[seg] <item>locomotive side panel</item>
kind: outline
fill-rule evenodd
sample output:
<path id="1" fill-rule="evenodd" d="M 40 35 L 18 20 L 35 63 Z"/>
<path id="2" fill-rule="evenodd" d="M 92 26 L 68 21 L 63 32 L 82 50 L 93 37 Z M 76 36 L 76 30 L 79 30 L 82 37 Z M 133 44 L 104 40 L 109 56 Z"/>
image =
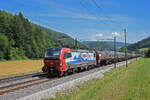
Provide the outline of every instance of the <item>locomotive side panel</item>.
<path id="1" fill-rule="evenodd" d="M 78 52 L 80 51 L 76 52 L 72 51 L 74 52 L 71 52 L 71 57 L 66 59 L 65 58 L 66 67 L 69 68 L 73 68 L 85 66 L 94 65 L 95 63 L 95 58 L 94 53 L 86 52 Z"/>

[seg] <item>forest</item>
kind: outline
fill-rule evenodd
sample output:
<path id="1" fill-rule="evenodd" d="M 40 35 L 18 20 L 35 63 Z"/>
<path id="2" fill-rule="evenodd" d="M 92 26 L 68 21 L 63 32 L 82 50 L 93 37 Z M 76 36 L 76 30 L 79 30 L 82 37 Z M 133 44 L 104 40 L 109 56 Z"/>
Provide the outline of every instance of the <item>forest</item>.
<path id="1" fill-rule="evenodd" d="M 24 17 L 22 13 L 20 11 L 19 13 L 14 15 L 5 11 L 0 10 L 0 60 L 7 60 L 26 59 L 35 59 L 42 58 L 44 55 L 45 50 L 49 47 L 56 46 L 63 46 L 65 45 L 69 47 L 73 47 L 74 45 L 74 39 L 73 39 L 69 36 L 63 33 L 57 32 L 47 28 L 31 23 L 28 19 Z M 85 47 L 87 46 L 78 42 L 78 46 L 82 46 Z"/>

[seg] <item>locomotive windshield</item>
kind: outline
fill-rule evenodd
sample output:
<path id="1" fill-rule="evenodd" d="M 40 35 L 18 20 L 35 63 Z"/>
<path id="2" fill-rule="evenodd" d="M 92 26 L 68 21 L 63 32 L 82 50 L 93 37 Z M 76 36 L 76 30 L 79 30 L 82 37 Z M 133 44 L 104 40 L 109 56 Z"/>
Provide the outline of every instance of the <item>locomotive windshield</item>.
<path id="1" fill-rule="evenodd" d="M 45 58 L 48 59 L 59 59 L 61 49 L 59 48 L 51 48 L 47 49 L 47 50 L 45 54 Z"/>

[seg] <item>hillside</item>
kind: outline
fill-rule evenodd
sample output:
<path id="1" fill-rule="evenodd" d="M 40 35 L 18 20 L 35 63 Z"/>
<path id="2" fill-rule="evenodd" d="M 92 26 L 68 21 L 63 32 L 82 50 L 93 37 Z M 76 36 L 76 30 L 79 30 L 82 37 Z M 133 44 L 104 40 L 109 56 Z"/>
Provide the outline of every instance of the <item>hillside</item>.
<path id="1" fill-rule="evenodd" d="M 34 24 L 35 26 L 40 28 L 40 29 L 44 31 L 49 35 L 51 36 L 51 40 L 56 43 L 60 45 L 58 46 L 64 46 L 72 48 L 74 48 L 75 42 L 75 40 L 71 37 L 64 33 L 58 32 L 55 31 L 41 26 Z M 88 46 L 79 42 L 78 43 L 78 47 L 79 47 L 83 48 L 81 47 L 85 48 L 83 47 L 87 48 Z"/>
<path id="2" fill-rule="evenodd" d="M 116 42 L 116 46 L 118 49 L 124 47 L 125 43 L 123 42 Z M 109 42 L 106 42 L 112 46 L 114 45 L 114 42 L 108 41 Z M 127 46 L 131 44 L 127 43 Z"/>
<path id="3" fill-rule="evenodd" d="M 93 48 L 103 50 L 113 50 L 114 44 L 114 42 L 110 41 L 85 41 L 81 42 L 87 45 L 91 48 Z M 124 43 L 122 42 L 116 42 L 116 45 L 117 49 L 122 48 L 120 47 L 124 47 Z M 127 45 L 129 45 L 128 43 Z"/>
<path id="4" fill-rule="evenodd" d="M 137 43 L 132 44 L 128 46 L 128 49 L 131 50 L 135 50 L 145 48 L 149 48 L 150 46 L 150 37 L 147 38 L 142 40 L 137 42 Z"/>
<path id="5" fill-rule="evenodd" d="M 23 16 L 21 12 L 18 14 L 13 15 L 13 14 L 5 12 L 6 11 L 0 11 L 0 60 L 7 60 L 18 59 L 35 58 L 39 58 L 43 57 L 46 48 L 53 46 L 60 46 L 65 45 L 69 47 L 73 47 L 74 45 L 74 39 L 73 39 L 69 36 L 63 33 L 57 32 L 47 28 L 42 27 L 42 26 L 31 23 L 28 19 Z M 79 43 L 80 46 L 86 46 L 80 43 Z"/>
<path id="6" fill-rule="evenodd" d="M 108 43 L 104 41 L 84 41 L 81 43 L 83 43 L 89 46 L 89 48 L 95 49 L 98 50 L 113 50 L 113 46 L 112 46 Z"/>

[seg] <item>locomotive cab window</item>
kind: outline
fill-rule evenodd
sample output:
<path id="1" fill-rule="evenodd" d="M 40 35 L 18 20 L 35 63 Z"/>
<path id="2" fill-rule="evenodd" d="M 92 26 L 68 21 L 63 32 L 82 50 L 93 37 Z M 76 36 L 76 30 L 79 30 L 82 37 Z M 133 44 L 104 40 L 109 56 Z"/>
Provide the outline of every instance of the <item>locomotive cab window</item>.
<path id="1" fill-rule="evenodd" d="M 65 53 L 63 58 L 66 59 L 72 57 L 71 53 Z"/>
<path id="2" fill-rule="evenodd" d="M 96 54 L 94 52 L 94 57 L 96 57 Z"/>
<path id="3" fill-rule="evenodd" d="M 45 54 L 45 58 L 50 60 L 51 59 L 59 59 L 61 49 L 59 48 L 48 48 Z"/>

